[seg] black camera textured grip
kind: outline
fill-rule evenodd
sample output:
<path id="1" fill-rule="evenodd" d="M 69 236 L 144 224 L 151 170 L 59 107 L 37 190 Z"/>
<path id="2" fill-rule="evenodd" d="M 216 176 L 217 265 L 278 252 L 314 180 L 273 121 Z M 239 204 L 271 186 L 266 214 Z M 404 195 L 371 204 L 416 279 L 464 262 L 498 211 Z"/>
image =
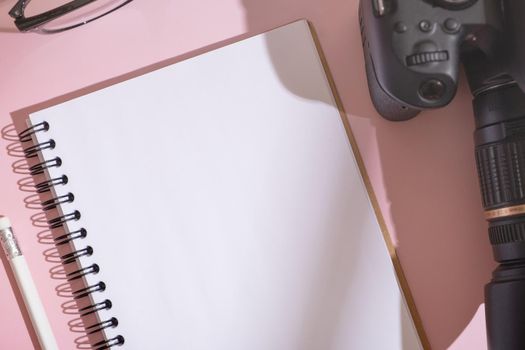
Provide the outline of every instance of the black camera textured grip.
<path id="1" fill-rule="evenodd" d="M 521 139 L 517 139 L 480 146 L 476 148 L 476 159 L 484 209 L 492 209 L 512 205 L 518 205 L 525 202 L 525 140 Z"/>

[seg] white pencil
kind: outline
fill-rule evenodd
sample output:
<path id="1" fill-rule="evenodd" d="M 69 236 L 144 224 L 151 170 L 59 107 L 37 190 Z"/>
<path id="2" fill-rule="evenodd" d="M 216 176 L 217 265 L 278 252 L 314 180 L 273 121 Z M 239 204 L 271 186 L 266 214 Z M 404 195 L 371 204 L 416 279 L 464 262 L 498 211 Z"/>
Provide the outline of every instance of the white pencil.
<path id="1" fill-rule="evenodd" d="M 10 221 L 7 217 L 0 217 L 0 239 L 6 255 L 9 261 L 28 312 L 34 329 L 37 335 L 40 344 L 43 350 L 54 350 L 58 349 L 57 344 L 43 306 L 26 261 L 19 247 L 13 232 Z"/>

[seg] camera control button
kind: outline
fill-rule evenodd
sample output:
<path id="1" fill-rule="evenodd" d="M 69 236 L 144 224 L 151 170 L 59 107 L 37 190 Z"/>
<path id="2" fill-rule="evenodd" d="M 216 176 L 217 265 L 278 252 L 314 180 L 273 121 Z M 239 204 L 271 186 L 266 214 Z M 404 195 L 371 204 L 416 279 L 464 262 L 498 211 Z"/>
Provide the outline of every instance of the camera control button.
<path id="1" fill-rule="evenodd" d="M 398 33 L 403 33 L 407 31 L 408 30 L 407 25 L 400 21 L 394 24 L 394 30 Z"/>
<path id="2" fill-rule="evenodd" d="M 443 24 L 443 27 L 446 32 L 451 33 L 451 34 L 456 33 L 460 30 L 461 26 L 461 25 L 456 19 L 452 18 L 447 18 Z"/>
<path id="3" fill-rule="evenodd" d="M 432 31 L 433 27 L 433 23 L 427 20 L 423 20 L 421 21 L 420 21 L 418 26 L 421 31 L 427 33 Z"/>
<path id="4" fill-rule="evenodd" d="M 419 92 L 420 96 L 424 99 L 434 102 L 439 100 L 445 95 L 446 91 L 446 86 L 441 80 L 432 78 L 425 81 L 420 85 Z"/>

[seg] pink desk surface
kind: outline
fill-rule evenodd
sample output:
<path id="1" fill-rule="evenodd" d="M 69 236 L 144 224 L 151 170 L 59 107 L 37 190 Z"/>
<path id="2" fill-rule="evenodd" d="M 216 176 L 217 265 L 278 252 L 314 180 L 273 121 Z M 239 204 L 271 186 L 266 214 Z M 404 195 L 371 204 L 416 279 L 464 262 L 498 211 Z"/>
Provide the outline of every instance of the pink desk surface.
<path id="1" fill-rule="evenodd" d="M 310 19 L 316 29 L 389 229 L 397 246 L 398 254 L 433 349 L 486 349 L 483 309 L 483 286 L 489 279 L 493 264 L 481 207 L 474 161 L 472 135 L 474 127 L 469 95 L 464 78 L 454 103 L 444 109 L 425 113 L 406 123 L 393 123 L 382 120 L 374 110 L 369 98 L 363 64 L 357 13 L 358 0 L 136 0 L 128 6 L 103 19 L 69 32 L 46 36 L 36 34 L 0 33 L 0 129 L 13 123 L 12 112 L 173 57 L 184 58 L 203 51 L 198 49 L 223 41 L 230 42 L 302 18 Z M 19 191 L 17 182 L 23 175 L 13 173 L 12 165 L 17 159 L 7 155 L 7 147 L 12 141 L 0 138 L 0 212 L 10 216 L 45 304 L 61 349 L 75 349 L 74 340 L 80 335 L 69 331 L 68 322 L 72 318 L 62 313 L 61 305 L 65 300 L 56 295 L 55 288 L 60 281 L 49 279 L 49 270 L 53 265 L 44 260 L 43 252 L 50 247 L 38 243 L 37 235 L 40 230 L 32 225 L 30 218 L 35 212 L 24 207 L 26 193 Z M 0 271 L 0 349 L 32 349 L 36 343 L 9 281 L 8 266 L 2 261 Z"/>

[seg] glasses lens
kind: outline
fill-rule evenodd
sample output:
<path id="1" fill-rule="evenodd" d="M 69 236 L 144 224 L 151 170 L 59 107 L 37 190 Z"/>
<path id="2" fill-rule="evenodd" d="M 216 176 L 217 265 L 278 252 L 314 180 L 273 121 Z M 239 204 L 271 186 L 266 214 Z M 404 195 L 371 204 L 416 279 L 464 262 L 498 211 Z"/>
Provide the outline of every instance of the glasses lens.
<path id="1" fill-rule="evenodd" d="M 103 16 L 115 10 L 132 1 L 133 0 L 95 0 L 72 11 L 66 14 L 47 22 L 39 27 L 38 29 L 45 32 L 57 32 L 73 28 L 87 23 Z M 32 0 L 25 9 L 25 17 L 28 18 L 32 16 L 39 15 L 47 11 L 52 10 L 68 3 L 75 4 L 75 1 L 69 0 Z"/>

